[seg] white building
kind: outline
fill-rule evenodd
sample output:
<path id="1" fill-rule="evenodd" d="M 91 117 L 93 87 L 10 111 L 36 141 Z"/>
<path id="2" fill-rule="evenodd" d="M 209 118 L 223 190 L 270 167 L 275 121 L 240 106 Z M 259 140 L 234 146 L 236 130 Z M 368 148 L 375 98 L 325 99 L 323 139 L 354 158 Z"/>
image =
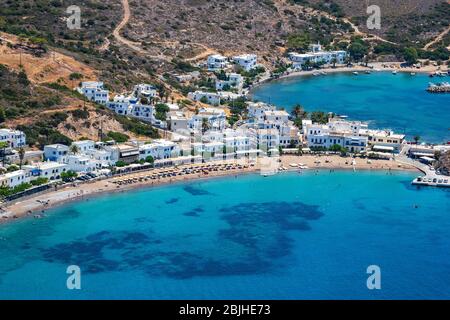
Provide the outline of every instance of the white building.
<path id="1" fill-rule="evenodd" d="M 148 84 L 139 84 L 134 87 L 133 94 L 136 97 L 138 97 L 153 98 L 157 96 L 157 92 L 156 88 L 152 85 Z"/>
<path id="2" fill-rule="evenodd" d="M 68 167 L 67 164 L 50 161 L 46 162 L 44 162 L 36 165 L 40 173 L 41 178 L 42 177 L 47 178 L 50 180 L 60 179 L 61 172 L 62 173 L 68 171 Z"/>
<path id="3" fill-rule="evenodd" d="M 173 111 L 168 113 L 167 118 L 168 128 L 169 126 L 170 131 L 175 132 L 179 131 L 188 130 L 189 126 L 189 121 L 183 112 L 177 111 Z"/>
<path id="4" fill-rule="evenodd" d="M 208 70 L 213 71 L 224 69 L 228 66 L 228 58 L 219 54 L 213 54 L 215 55 L 210 55 L 207 59 L 207 64 Z"/>
<path id="5" fill-rule="evenodd" d="M 235 63 L 241 67 L 246 71 L 249 71 L 257 67 L 257 56 L 254 54 L 244 54 L 242 55 L 234 56 L 233 59 L 234 63 Z"/>
<path id="6" fill-rule="evenodd" d="M 178 145 L 171 141 L 161 139 L 157 140 L 154 140 L 152 143 L 139 146 L 139 160 L 146 160 L 150 155 L 155 160 L 164 159 L 168 159 L 180 156 L 180 149 Z"/>
<path id="7" fill-rule="evenodd" d="M 79 153 L 83 153 L 83 154 L 87 153 L 87 152 L 95 149 L 95 142 L 91 140 L 79 140 L 81 141 L 76 141 L 72 143 L 72 146 L 76 146 L 78 150 Z"/>
<path id="8" fill-rule="evenodd" d="M 218 93 L 214 92 L 194 91 L 196 92 L 192 92 L 188 93 L 188 98 L 192 100 L 197 101 L 205 102 L 212 105 L 220 105 L 221 101 L 221 97 Z"/>
<path id="9" fill-rule="evenodd" d="M 369 145 L 373 151 L 385 152 L 390 153 L 399 153 L 401 150 L 405 140 L 405 135 L 401 134 L 397 134 L 390 130 L 376 130 L 364 129 L 360 131 L 359 135 L 367 137 Z"/>
<path id="10" fill-rule="evenodd" d="M 277 107 L 261 102 L 248 102 L 247 104 L 248 116 L 253 122 L 259 122 L 264 121 L 265 112 L 268 111 L 275 111 Z"/>
<path id="11" fill-rule="evenodd" d="M 332 64 L 334 63 L 339 64 L 344 64 L 347 57 L 347 52 L 342 50 L 334 51 L 323 51 L 320 44 L 314 44 L 310 46 L 310 52 L 302 54 L 300 53 L 292 52 L 288 54 L 289 59 L 293 62 L 293 66 L 296 68 L 301 68 L 305 63 L 314 64 L 318 63 L 327 64 Z"/>
<path id="12" fill-rule="evenodd" d="M 14 130 L 4 128 L 0 129 L 0 142 L 7 142 L 10 148 L 17 148 L 22 147 L 26 145 L 26 136 L 24 132 L 18 130 Z"/>
<path id="13" fill-rule="evenodd" d="M 97 163 L 90 157 L 86 155 L 82 154 L 78 154 L 74 155 L 69 155 L 63 159 L 62 160 L 62 164 L 65 164 L 66 166 L 67 171 L 82 172 L 86 173 L 95 171 L 97 168 Z"/>
<path id="14" fill-rule="evenodd" d="M 109 100 L 109 91 L 105 89 L 104 90 L 104 86 L 103 82 L 90 81 L 88 82 L 82 82 L 80 87 L 77 88 L 78 92 L 85 96 L 91 101 L 101 104 L 106 104 Z"/>
<path id="15" fill-rule="evenodd" d="M 190 129 L 198 131 L 202 131 L 203 127 L 204 119 L 206 119 L 208 126 L 208 130 L 223 130 L 226 125 L 226 115 L 224 110 L 217 108 L 201 108 L 198 113 L 199 114 L 194 114 L 188 122 Z"/>
<path id="16" fill-rule="evenodd" d="M 346 149 L 350 152 L 365 152 L 367 145 L 367 137 L 359 136 L 358 133 L 351 130 L 347 130 L 347 128 L 339 129 L 339 126 L 333 127 L 332 123 L 324 125 L 322 124 L 314 124 L 308 125 L 305 129 L 308 147 L 313 148 L 317 148 L 319 147 L 327 149 L 333 146 L 338 145 Z"/>
<path id="17" fill-rule="evenodd" d="M 69 147 L 65 145 L 59 144 L 51 144 L 53 145 L 48 145 L 44 146 L 44 159 L 46 160 L 58 162 L 61 158 L 66 156 L 69 152 Z"/>
<path id="18" fill-rule="evenodd" d="M 118 95 L 113 98 L 113 101 L 109 101 L 106 105 L 109 109 L 121 115 L 137 118 L 144 121 L 153 123 L 157 120 L 154 117 L 154 107 L 151 105 L 147 105 L 141 104 L 138 98 L 131 96 Z"/>
<path id="19" fill-rule="evenodd" d="M 227 73 L 226 75 L 227 79 L 225 80 L 217 80 L 216 83 L 216 90 L 223 90 L 228 88 L 229 89 L 235 89 L 239 91 L 242 90 L 244 83 L 243 77 L 239 74 L 235 73 Z"/>
<path id="20" fill-rule="evenodd" d="M 23 183 L 27 183 L 31 181 L 31 175 L 29 171 L 25 170 L 21 169 L 23 170 L 12 171 L 0 176 L 0 186 L 13 188 Z"/>

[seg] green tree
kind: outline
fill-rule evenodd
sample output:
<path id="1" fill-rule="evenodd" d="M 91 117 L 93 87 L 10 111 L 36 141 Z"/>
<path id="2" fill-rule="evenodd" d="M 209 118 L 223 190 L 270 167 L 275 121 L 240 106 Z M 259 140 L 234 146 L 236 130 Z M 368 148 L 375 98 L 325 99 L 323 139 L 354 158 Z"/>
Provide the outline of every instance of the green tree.
<path id="1" fill-rule="evenodd" d="M 417 135 L 412 138 L 414 139 L 416 146 L 421 138 L 419 135 Z"/>
<path id="2" fill-rule="evenodd" d="M 416 63 L 418 59 L 418 53 L 416 49 L 412 47 L 408 47 L 404 49 L 404 51 L 403 56 L 406 62 L 407 63 L 411 65 Z"/>
<path id="3" fill-rule="evenodd" d="M 25 149 L 22 147 L 20 147 L 18 151 L 19 158 L 20 164 L 20 169 L 22 168 L 23 162 L 25 155 Z"/>
<path id="4" fill-rule="evenodd" d="M 4 108 L 0 107 L 0 123 L 1 123 L 5 122 L 6 118 L 6 116 Z"/>

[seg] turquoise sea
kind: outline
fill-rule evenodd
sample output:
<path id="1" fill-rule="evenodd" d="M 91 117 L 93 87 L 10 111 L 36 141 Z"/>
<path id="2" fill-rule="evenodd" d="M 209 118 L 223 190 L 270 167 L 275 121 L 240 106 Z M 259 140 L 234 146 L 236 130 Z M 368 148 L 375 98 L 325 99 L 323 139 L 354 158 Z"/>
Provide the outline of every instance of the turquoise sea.
<path id="1" fill-rule="evenodd" d="M 87 201 L 69 204 L 49 211 L 44 219 L 27 219 L 0 226 L 0 299 L 30 298 L 105 299 L 301 299 L 395 299 L 450 298 L 450 190 L 428 188 L 418 189 L 409 183 L 417 174 L 401 172 L 376 172 L 324 171 L 311 173 L 287 173 L 265 178 L 257 174 L 192 182 L 103 196 Z M 81 269 L 81 290 L 67 290 L 66 285 L 66 267 L 77 264 Z M 381 267 L 381 290 L 368 290 L 366 269 L 370 264 Z"/>
<path id="2" fill-rule="evenodd" d="M 400 73 L 396 75 L 386 72 L 375 72 L 371 74 L 360 73 L 357 77 L 351 73 L 329 74 L 325 76 L 304 76 L 279 80 L 264 84 L 254 89 L 252 93 L 254 99 L 275 104 L 277 106 L 291 110 L 293 106 L 299 103 L 308 111 L 320 110 L 345 115 L 351 119 L 369 121 L 372 128 L 390 128 L 401 133 L 405 133 L 410 138 L 416 135 L 421 136 L 423 141 L 434 143 L 440 143 L 450 141 L 450 94 L 432 94 L 425 92 L 429 82 L 449 81 L 449 77 L 439 78 L 430 78 L 425 74 L 419 74 L 412 76 L 408 73 Z"/>

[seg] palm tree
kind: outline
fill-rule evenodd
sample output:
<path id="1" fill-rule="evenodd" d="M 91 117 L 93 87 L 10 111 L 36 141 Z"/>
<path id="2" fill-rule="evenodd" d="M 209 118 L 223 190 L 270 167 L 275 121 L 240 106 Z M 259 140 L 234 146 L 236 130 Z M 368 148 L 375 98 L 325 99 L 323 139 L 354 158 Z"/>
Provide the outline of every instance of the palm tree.
<path id="1" fill-rule="evenodd" d="M 8 148 L 10 143 L 3 141 L 1 142 L 0 143 L 0 157 L 4 168 L 5 164 L 6 152 L 6 148 Z"/>
<path id="2" fill-rule="evenodd" d="M 415 142 L 416 146 L 418 143 L 418 141 L 422 138 L 418 135 L 415 135 L 417 136 L 413 136 L 415 137 L 413 138 Z"/>
<path id="3" fill-rule="evenodd" d="M 73 154 L 77 154 L 79 151 L 79 149 L 77 145 L 72 144 L 70 148 L 70 152 Z"/>
<path id="4" fill-rule="evenodd" d="M 25 149 L 22 147 L 20 147 L 18 151 L 19 158 L 20 162 L 20 169 L 22 169 L 22 166 L 25 155 Z"/>
<path id="5" fill-rule="evenodd" d="M 336 68 L 337 59 L 336 58 L 332 58 L 331 63 L 333 64 L 333 68 Z"/>
<path id="6" fill-rule="evenodd" d="M 210 129 L 210 125 L 207 118 L 202 118 L 202 134 L 203 134 Z"/>

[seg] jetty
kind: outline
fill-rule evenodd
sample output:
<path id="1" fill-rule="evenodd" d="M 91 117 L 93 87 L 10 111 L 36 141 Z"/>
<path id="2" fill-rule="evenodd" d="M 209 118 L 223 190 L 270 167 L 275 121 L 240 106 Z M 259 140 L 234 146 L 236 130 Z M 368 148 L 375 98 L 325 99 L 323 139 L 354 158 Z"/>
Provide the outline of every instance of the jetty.
<path id="1" fill-rule="evenodd" d="M 428 88 L 427 89 L 428 92 L 433 93 L 450 93 L 450 83 L 446 82 L 441 83 L 437 84 L 430 83 Z"/>

